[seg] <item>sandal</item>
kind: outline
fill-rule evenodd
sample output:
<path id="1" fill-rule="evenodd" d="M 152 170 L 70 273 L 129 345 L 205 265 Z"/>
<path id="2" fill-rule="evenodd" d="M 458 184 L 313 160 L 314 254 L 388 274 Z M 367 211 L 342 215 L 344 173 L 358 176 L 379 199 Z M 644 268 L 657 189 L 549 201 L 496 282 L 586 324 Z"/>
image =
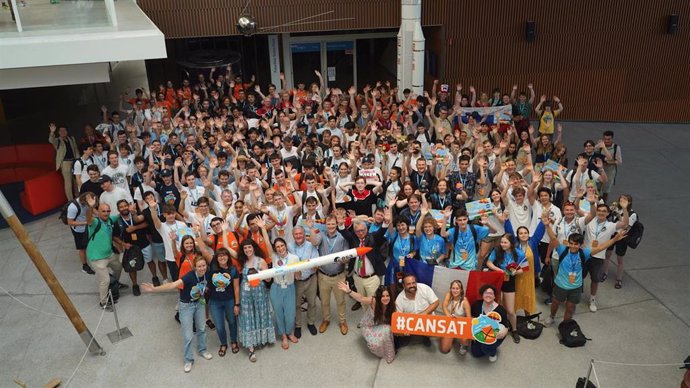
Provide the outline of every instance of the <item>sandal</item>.
<path id="1" fill-rule="evenodd" d="M 282 339 L 282 343 L 281 345 L 282 349 L 286 350 L 289 349 L 289 342 L 287 338 L 283 338 L 285 339 Z"/>
<path id="2" fill-rule="evenodd" d="M 250 351 L 249 354 L 249 360 L 252 362 L 256 362 L 257 359 L 254 351 Z"/>
<path id="3" fill-rule="evenodd" d="M 227 349 L 227 345 L 221 345 L 219 351 L 218 350 L 218 354 L 220 357 L 224 357 L 226 354 Z"/>
<path id="4" fill-rule="evenodd" d="M 235 354 L 239 352 L 239 347 L 237 343 L 236 342 L 232 342 L 231 345 L 231 350 L 233 354 Z"/>
<path id="5" fill-rule="evenodd" d="M 614 288 L 617 289 L 621 289 L 622 287 L 622 280 L 616 280 L 616 282 Z"/>

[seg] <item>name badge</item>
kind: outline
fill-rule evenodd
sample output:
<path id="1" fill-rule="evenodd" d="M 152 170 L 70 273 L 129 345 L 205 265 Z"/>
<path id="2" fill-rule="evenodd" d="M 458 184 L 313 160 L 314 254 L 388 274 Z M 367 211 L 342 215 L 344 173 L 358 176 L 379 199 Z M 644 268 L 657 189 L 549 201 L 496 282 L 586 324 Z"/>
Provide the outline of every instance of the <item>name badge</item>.
<path id="1" fill-rule="evenodd" d="M 405 256 L 399 256 L 399 267 L 401 267 L 401 268 L 405 266 Z"/>
<path id="2" fill-rule="evenodd" d="M 138 239 L 137 235 L 136 233 L 132 233 L 131 236 L 131 241 L 137 241 Z"/>

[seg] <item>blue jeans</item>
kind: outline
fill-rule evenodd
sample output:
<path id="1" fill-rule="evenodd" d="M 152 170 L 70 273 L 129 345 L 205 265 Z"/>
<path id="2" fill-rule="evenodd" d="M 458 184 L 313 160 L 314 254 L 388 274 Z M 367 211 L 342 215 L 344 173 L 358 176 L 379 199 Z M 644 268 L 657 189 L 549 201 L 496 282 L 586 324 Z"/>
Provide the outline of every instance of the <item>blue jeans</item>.
<path id="1" fill-rule="evenodd" d="M 296 306 L 296 291 L 294 283 L 284 288 L 277 284 L 273 284 L 270 290 L 270 298 L 273 308 L 276 320 L 276 324 L 278 335 L 288 334 L 292 334 L 295 326 Z"/>
<path id="2" fill-rule="evenodd" d="M 205 310 L 205 305 L 197 302 L 185 303 L 181 301 L 179 303 L 179 315 L 183 339 L 183 346 L 185 362 L 194 362 L 194 357 L 191 346 L 193 335 L 193 324 L 196 323 L 196 335 L 197 349 L 198 353 L 206 351 Z"/>
<path id="3" fill-rule="evenodd" d="M 486 355 L 489 356 L 496 356 L 498 347 L 502 344 L 504 339 L 499 339 L 496 343 L 489 345 L 481 343 L 477 341 L 472 341 L 471 346 L 471 352 L 474 357 L 482 357 Z"/>
<path id="4" fill-rule="evenodd" d="M 209 303 L 209 308 L 213 321 L 216 325 L 216 329 L 219 339 L 221 345 L 227 346 L 226 326 L 225 321 L 227 321 L 229 325 L 231 342 L 237 342 L 237 327 L 236 318 L 234 314 L 234 306 L 235 302 L 234 299 L 226 300 L 217 300 L 211 299 Z"/>

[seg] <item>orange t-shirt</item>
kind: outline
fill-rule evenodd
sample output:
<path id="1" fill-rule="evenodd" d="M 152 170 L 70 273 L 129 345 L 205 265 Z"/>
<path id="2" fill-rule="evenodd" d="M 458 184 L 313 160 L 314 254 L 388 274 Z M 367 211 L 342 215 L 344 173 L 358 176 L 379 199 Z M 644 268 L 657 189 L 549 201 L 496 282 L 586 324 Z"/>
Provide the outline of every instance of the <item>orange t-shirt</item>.
<path id="1" fill-rule="evenodd" d="M 238 254 L 239 252 L 239 245 L 242 240 L 238 241 L 234 233 L 229 231 L 225 237 L 221 235 L 219 239 L 217 235 L 211 235 L 210 238 L 212 244 L 211 248 L 215 251 L 219 248 L 223 247 L 224 237 L 228 239 L 228 245 L 230 246 L 230 250 Z M 231 264 L 236 268 L 238 272 L 241 272 L 241 267 L 239 263 L 236 258 L 231 257 Z"/>
<path id="2" fill-rule="evenodd" d="M 191 256 L 187 256 L 183 261 L 182 258 L 182 254 L 178 253 L 176 260 L 179 270 L 179 275 L 178 279 L 180 279 L 189 272 L 193 270 L 193 261 L 192 263 L 193 258 Z M 184 288 L 184 285 L 181 285 L 177 288 L 181 290 Z"/>

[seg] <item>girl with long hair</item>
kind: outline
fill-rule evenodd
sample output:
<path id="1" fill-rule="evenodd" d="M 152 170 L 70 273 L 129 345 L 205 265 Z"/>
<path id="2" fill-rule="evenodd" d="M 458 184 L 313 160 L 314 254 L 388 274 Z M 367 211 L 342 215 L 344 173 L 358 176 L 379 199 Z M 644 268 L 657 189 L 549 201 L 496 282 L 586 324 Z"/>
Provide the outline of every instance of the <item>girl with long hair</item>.
<path id="1" fill-rule="evenodd" d="M 442 306 L 444 315 L 451 317 L 471 317 L 470 304 L 465 295 L 464 286 L 460 280 L 451 280 L 449 291 L 446 292 Z M 439 350 L 443 353 L 449 353 L 453 346 L 453 342 L 454 338 L 450 337 L 441 337 L 439 345 Z M 466 354 L 467 349 L 470 345 L 470 340 L 462 339 L 458 354 L 462 355 Z"/>

